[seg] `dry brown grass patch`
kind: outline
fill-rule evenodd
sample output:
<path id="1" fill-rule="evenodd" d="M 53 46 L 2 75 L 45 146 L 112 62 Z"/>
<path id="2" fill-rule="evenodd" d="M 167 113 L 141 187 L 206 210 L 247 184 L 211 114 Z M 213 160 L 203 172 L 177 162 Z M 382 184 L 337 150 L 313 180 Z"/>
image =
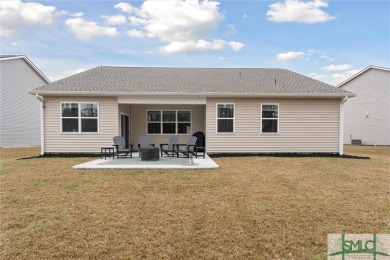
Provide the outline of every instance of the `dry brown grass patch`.
<path id="1" fill-rule="evenodd" d="M 141 171 L 73 171 L 71 166 L 88 161 L 93 158 L 45 158 L 22 160 L 16 159 L 39 154 L 39 149 L 1 149 L 1 227 L 1 259 L 87 258 L 134 259 L 148 258 L 178 259 L 325 259 L 327 233 L 390 233 L 390 164 L 389 147 L 346 147 L 346 153 L 371 157 L 370 161 L 336 158 L 278 158 L 270 157 L 220 158 L 214 159 L 222 168 L 211 171 Z"/>

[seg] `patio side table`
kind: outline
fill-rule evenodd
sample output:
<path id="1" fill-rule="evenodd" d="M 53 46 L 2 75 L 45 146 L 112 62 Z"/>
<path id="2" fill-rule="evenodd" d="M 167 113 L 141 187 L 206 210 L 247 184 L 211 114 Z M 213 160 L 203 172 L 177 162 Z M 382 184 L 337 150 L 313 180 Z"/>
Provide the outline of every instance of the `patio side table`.
<path id="1" fill-rule="evenodd" d="M 114 148 L 112 147 L 102 147 L 101 150 L 101 158 L 102 160 L 104 156 L 105 161 L 108 157 L 110 160 L 111 156 L 114 160 L 115 159 L 115 155 Z"/>
<path id="2" fill-rule="evenodd" d="M 160 152 L 158 147 L 154 147 L 150 146 L 152 147 L 148 147 L 142 148 L 140 150 L 140 156 L 142 161 L 155 161 L 159 160 L 159 154 Z"/>

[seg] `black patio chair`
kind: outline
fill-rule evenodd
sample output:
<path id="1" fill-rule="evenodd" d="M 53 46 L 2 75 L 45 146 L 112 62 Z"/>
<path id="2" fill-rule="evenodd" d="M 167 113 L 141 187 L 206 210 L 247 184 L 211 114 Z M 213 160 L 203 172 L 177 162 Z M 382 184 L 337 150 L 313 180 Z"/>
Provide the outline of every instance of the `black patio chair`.
<path id="1" fill-rule="evenodd" d="M 160 144 L 160 146 L 161 158 L 163 155 L 163 153 L 167 154 L 167 156 L 170 156 L 171 153 L 172 157 L 175 155 L 176 151 L 176 146 L 178 143 L 178 137 L 176 136 L 171 136 L 168 144 Z"/>
<path id="2" fill-rule="evenodd" d="M 118 159 L 120 156 L 125 157 L 128 155 L 132 158 L 132 146 L 131 144 L 127 144 L 126 146 L 125 139 L 125 138 L 121 136 L 117 136 L 113 137 L 113 140 L 115 148 L 115 153 L 117 156 Z"/>
<path id="3" fill-rule="evenodd" d="M 178 144 L 176 145 L 177 149 L 176 153 L 178 158 L 180 153 L 181 153 L 187 156 L 188 159 L 190 155 L 191 154 L 196 156 L 196 143 L 197 137 L 193 136 L 192 135 L 189 139 L 185 149 L 180 149 L 180 146 L 184 146 L 184 144 Z"/>

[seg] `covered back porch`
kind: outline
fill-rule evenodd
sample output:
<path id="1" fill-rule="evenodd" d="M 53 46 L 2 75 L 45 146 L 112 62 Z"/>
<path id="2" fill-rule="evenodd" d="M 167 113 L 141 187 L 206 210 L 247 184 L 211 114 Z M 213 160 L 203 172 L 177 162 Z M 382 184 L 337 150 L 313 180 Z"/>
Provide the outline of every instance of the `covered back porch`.
<path id="1" fill-rule="evenodd" d="M 159 147 L 159 144 L 167 144 L 170 137 L 174 135 L 178 137 L 179 143 L 186 144 L 189 138 L 196 132 L 203 132 L 205 135 L 206 113 L 206 98 L 198 97 L 188 97 L 150 96 L 126 96 L 122 97 L 118 97 L 118 115 L 119 119 L 118 134 L 124 137 L 127 143 L 131 143 L 135 147 L 139 144 L 140 136 L 147 136 L 151 143 Z"/>

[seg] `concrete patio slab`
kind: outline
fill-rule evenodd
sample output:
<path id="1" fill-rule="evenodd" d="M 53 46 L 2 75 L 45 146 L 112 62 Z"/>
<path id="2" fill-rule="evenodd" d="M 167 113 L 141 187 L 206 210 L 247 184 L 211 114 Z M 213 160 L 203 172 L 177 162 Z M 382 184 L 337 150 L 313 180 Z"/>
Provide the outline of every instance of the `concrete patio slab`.
<path id="1" fill-rule="evenodd" d="M 216 169 L 220 167 L 215 163 L 207 154 L 205 159 L 201 158 L 195 159 L 195 157 L 188 158 L 180 157 L 169 157 L 165 156 L 161 157 L 158 161 L 141 161 L 141 158 L 139 157 L 139 153 L 133 153 L 133 158 L 125 158 L 113 159 L 111 158 L 106 160 L 104 159 L 99 159 L 95 160 L 85 163 L 73 166 L 72 168 L 77 170 L 110 169 L 187 169 L 191 170 L 196 169 Z"/>

